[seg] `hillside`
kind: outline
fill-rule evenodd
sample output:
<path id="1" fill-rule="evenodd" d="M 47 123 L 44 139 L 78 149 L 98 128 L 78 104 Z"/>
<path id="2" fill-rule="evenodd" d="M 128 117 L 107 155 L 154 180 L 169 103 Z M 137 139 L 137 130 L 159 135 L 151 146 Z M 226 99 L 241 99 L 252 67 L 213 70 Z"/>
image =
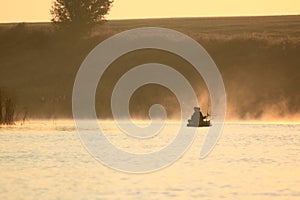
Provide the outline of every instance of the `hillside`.
<path id="1" fill-rule="evenodd" d="M 71 101 L 72 89 L 75 76 L 81 63 L 90 51 L 103 40 L 116 33 L 132 28 L 150 26 L 171 28 L 187 34 L 204 46 L 216 63 L 223 77 L 228 97 L 228 119 L 299 120 L 300 106 L 300 94 L 299 90 L 300 80 L 300 16 L 276 16 L 272 17 L 198 18 L 127 20 L 113 20 L 95 28 L 91 34 L 83 36 L 77 34 L 58 31 L 50 23 L 24 24 L 0 24 L 0 86 L 4 92 L 16 98 L 18 112 L 28 109 L 30 118 L 72 118 Z M 205 85 L 202 80 L 192 69 L 187 62 L 169 53 L 155 50 L 143 50 L 125 55 L 118 59 L 112 64 L 99 84 L 96 107 L 99 111 L 98 115 L 102 118 L 111 118 L 111 113 L 109 109 L 111 92 L 114 84 L 124 72 L 137 65 L 148 62 L 158 62 L 172 66 L 186 76 L 191 82 L 198 95 L 200 104 L 205 111 L 207 107 L 207 93 Z M 177 102 L 167 89 L 149 85 L 139 89 L 131 101 L 132 114 L 137 117 L 145 117 L 145 111 L 151 104 L 160 102 L 165 105 L 170 116 L 175 117 L 178 113 Z"/>

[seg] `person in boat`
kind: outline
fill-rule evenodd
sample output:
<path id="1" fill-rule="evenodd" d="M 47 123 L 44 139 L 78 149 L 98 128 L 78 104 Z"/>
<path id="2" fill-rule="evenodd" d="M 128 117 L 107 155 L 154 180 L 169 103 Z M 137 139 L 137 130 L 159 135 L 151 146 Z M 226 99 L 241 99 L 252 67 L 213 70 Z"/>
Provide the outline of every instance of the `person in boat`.
<path id="1" fill-rule="evenodd" d="M 194 111 L 193 115 L 192 115 L 190 120 L 188 120 L 188 122 L 187 126 L 199 127 L 200 126 L 207 126 L 207 122 L 208 124 L 209 122 L 203 120 L 208 118 L 206 117 L 208 116 L 204 116 L 201 111 L 200 108 L 201 107 L 194 107 Z"/>
<path id="2" fill-rule="evenodd" d="M 193 115 L 192 115 L 190 120 L 188 120 L 189 124 L 187 125 L 193 126 L 197 126 L 199 125 L 200 115 L 200 108 L 196 107 L 194 107 L 194 111 Z"/>

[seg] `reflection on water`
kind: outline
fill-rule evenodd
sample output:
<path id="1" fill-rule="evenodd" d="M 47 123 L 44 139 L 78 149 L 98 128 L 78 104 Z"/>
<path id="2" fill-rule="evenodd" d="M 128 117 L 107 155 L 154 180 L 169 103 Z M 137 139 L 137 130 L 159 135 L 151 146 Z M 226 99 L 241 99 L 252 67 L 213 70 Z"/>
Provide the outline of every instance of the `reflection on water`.
<path id="1" fill-rule="evenodd" d="M 138 175 L 122 173 L 108 168 L 93 159 L 81 144 L 72 124 L 63 122 L 30 123 L 22 127 L 0 128 L 0 199 L 136 199 L 165 199 L 173 197 L 179 199 L 300 199 L 300 124 L 226 124 L 221 139 L 211 154 L 205 160 L 199 160 L 199 153 L 207 128 L 199 129 L 195 140 L 192 146 L 179 161 L 169 167 L 154 173 Z M 165 131 L 158 135 L 159 139 L 153 138 L 149 140 L 136 140 L 123 135 L 112 123 L 107 123 L 104 128 L 109 139 L 123 149 L 130 151 L 150 152 L 159 149 L 170 141 L 174 135 L 173 126 L 168 126 Z"/>

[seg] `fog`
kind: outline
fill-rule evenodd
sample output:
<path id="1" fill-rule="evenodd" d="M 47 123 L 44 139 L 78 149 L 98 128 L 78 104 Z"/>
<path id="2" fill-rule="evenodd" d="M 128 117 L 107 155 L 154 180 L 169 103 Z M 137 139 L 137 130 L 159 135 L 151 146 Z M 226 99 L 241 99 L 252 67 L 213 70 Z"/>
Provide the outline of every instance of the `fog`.
<path id="1" fill-rule="evenodd" d="M 102 28 L 96 29 L 91 35 L 83 36 L 57 31 L 47 24 L 34 25 L 12 25 L 0 26 L 0 88 L 7 96 L 12 96 L 17 105 L 16 109 L 21 117 L 23 111 L 28 109 L 28 116 L 33 119 L 45 119 L 72 118 L 72 90 L 75 77 L 80 65 L 89 52 L 100 42 L 117 32 L 137 26 L 163 26 L 176 29 L 187 34 L 204 46 L 217 65 L 223 78 L 227 95 L 227 120 L 299 120 L 300 103 L 300 94 L 299 90 L 300 80 L 300 45 L 299 30 L 295 27 L 300 27 L 300 16 L 285 18 L 261 18 L 260 23 L 254 24 L 255 19 L 230 19 L 200 20 L 190 19 L 189 26 L 178 19 L 158 22 L 154 20 L 120 21 L 110 22 Z M 120 77 L 135 66 L 146 63 L 161 63 L 172 67 L 183 75 L 191 84 L 197 95 L 199 104 L 204 113 L 211 110 L 209 93 L 203 79 L 187 61 L 171 53 L 155 50 L 143 50 L 126 54 L 114 61 L 105 73 L 99 83 L 96 98 L 96 105 L 97 113 L 100 119 L 111 119 L 110 99 L 113 88 Z M 180 112 L 179 104 L 172 92 L 166 88 L 155 85 L 147 85 L 138 89 L 131 98 L 129 107 L 133 118 L 148 118 L 148 111 L 151 105 L 159 103 L 165 107 L 169 118 L 178 119 Z"/>

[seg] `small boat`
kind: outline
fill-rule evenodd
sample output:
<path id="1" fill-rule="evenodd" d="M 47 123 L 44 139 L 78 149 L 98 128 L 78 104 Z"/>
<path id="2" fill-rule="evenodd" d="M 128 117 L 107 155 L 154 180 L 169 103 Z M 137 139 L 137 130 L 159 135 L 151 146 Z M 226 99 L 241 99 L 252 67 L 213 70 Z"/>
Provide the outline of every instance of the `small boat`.
<path id="1" fill-rule="evenodd" d="M 206 116 L 203 116 L 202 112 L 200 111 L 200 107 L 194 107 L 194 114 L 190 117 L 192 118 L 188 120 L 188 122 L 187 126 L 190 127 L 207 127 L 211 126 L 210 120 L 208 120 L 209 113 L 208 115 L 208 112 Z"/>

